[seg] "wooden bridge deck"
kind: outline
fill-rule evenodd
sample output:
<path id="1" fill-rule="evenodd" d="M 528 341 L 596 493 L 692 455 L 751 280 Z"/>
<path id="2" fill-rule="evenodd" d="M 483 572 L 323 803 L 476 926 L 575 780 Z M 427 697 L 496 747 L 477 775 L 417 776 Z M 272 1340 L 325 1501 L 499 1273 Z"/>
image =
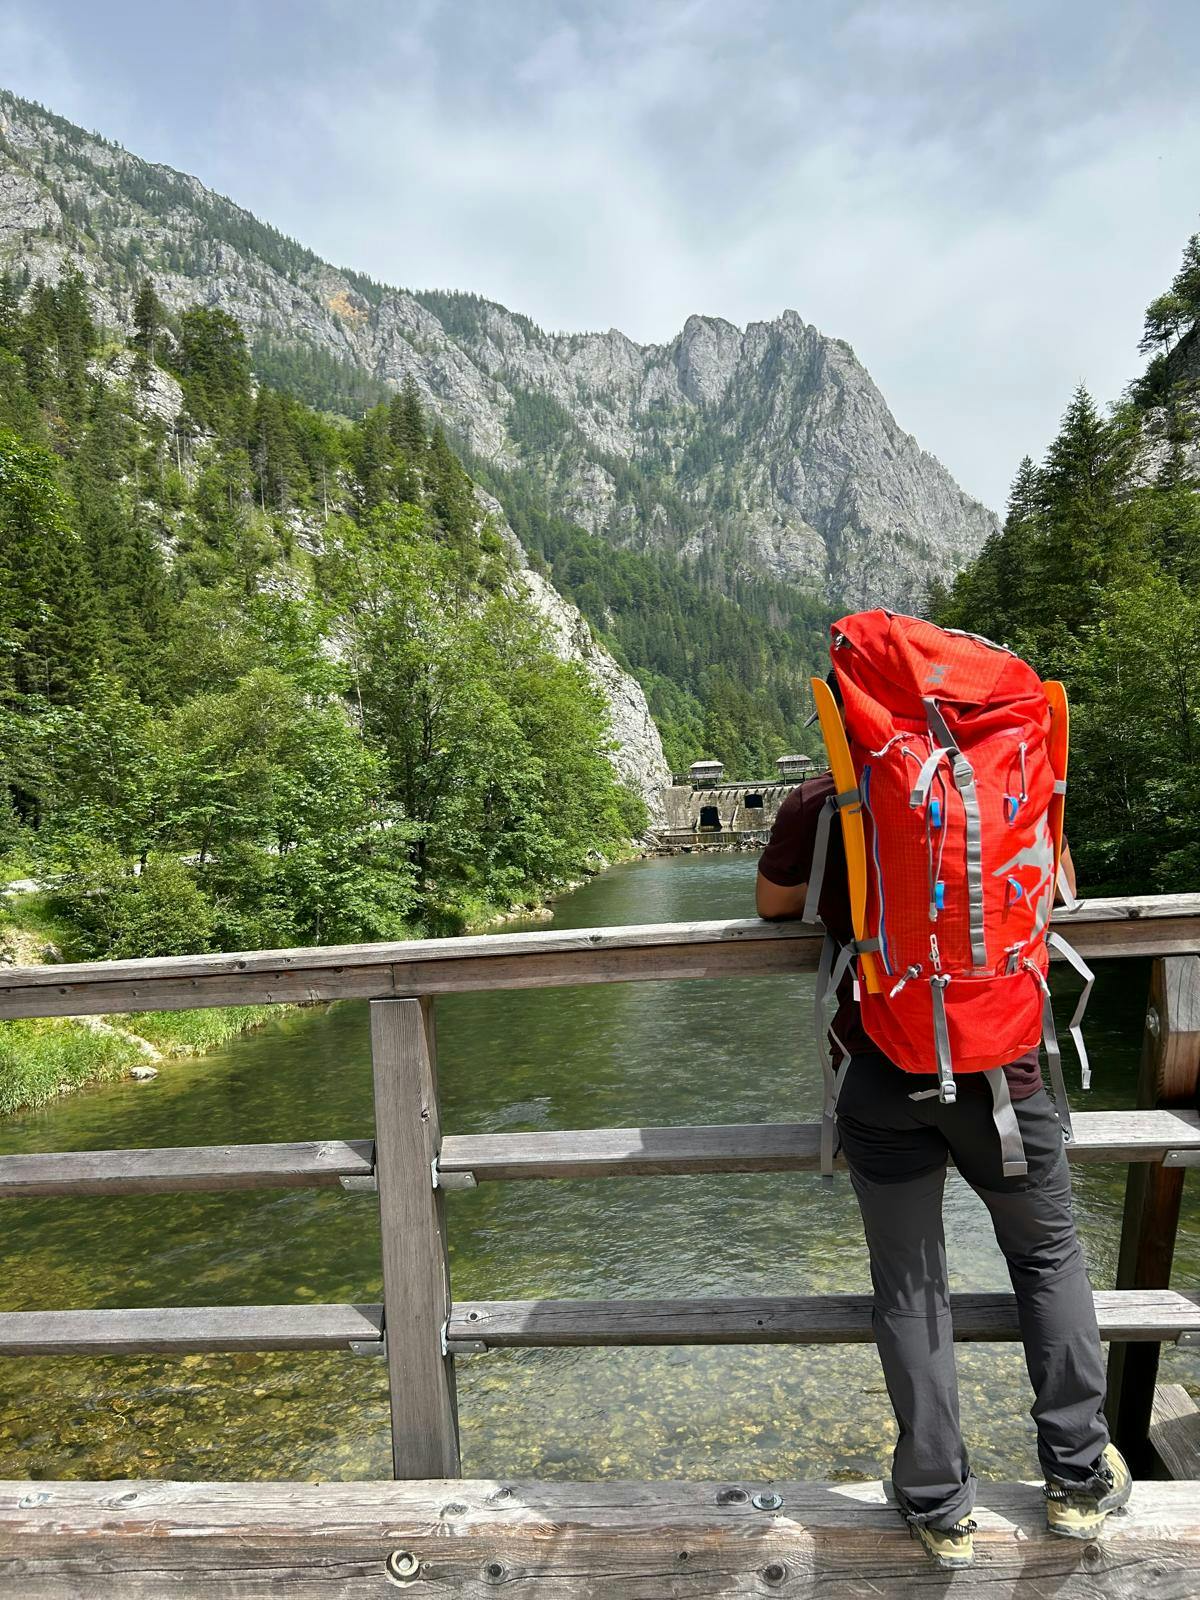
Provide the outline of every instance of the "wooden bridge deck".
<path id="1" fill-rule="evenodd" d="M 642 1600 L 781 1596 L 791 1600 L 861 1600 L 976 1591 L 992 1600 L 1194 1600 L 1200 1592 L 1200 1482 L 1139 1483 L 1127 1510 L 1110 1518 L 1102 1540 L 1081 1544 L 1048 1534 L 1040 1488 L 1029 1484 L 982 1484 L 977 1510 L 976 1565 L 969 1573 L 938 1574 L 908 1535 L 880 1483 L 545 1482 L 438 1479 L 383 1483 L 0 1483 L 0 1594 L 18 1600 L 217 1600 L 267 1594 L 289 1600 L 387 1600 L 403 1587 L 413 1595 L 486 1600 L 505 1592 L 538 1600 Z M 778 1495 L 779 1509 L 758 1509 L 752 1499 L 762 1493 Z"/>

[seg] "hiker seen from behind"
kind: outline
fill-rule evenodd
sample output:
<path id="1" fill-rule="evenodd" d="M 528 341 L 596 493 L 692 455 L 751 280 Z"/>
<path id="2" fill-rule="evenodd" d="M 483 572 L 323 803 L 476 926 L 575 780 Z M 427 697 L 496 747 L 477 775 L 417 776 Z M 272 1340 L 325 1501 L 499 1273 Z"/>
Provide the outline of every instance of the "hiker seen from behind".
<path id="1" fill-rule="evenodd" d="M 942 1205 L 948 1159 L 986 1205 L 1012 1282 L 1031 1385 L 1049 1528 L 1062 1536 L 1089 1540 L 1129 1497 L 1132 1479 L 1103 1419 L 1105 1376 L 1093 1296 L 1074 1222 L 1066 1144 L 1073 1135 L 1047 979 L 1051 945 L 1077 969 L 1085 984 L 1071 1027 L 1089 1083 L 1080 1027 L 1092 974 L 1049 923 L 1056 895 L 1073 904 L 1074 878 L 1063 834 L 1069 736 L 1066 693 L 1001 646 L 889 611 L 855 613 L 833 625 L 830 675 L 812 686 L 832 771 L 796 787 L 781 806 L 759 864 L 756 907 L 763 918 L 803 918 L 827 930 L 816 988 L 816 1023 L 826 1076 L 821 1168 L 829 1174 L 840 1146 L 862 1214 L 873 1283 L 873 1330 L 898 1429 L 891 1478 L 898 1509 L 934 1563 L 949 1570 L 973 1560 L 975 1480 L 961 1432 Z M 1053 1099 L 1043 1083 L 1039 1049 L 1044 1049 Z"/>

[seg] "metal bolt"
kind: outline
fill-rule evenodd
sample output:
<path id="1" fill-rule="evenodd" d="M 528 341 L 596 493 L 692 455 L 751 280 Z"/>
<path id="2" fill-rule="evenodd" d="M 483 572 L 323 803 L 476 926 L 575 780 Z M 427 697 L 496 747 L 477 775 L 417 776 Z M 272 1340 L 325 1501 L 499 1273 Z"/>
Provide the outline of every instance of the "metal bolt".
<path id="1" fill-rule="evenodd" d="M 781 1509 L 784 1503 L 782 1497 L 776 1492 L 759 1492 L 752 1496 L 751 1503 L 755 1509 L 767 1511 L 775 1511 Z"/>
<path id="2" fill-rule="evenodd" d="M 386 1577 L 393 1582 L 405 1583 L 416 1577 L 420 1569 L 420 1559 L 410 1550 L 394 1550 L 386 1557 L 385 1564 Z"/>

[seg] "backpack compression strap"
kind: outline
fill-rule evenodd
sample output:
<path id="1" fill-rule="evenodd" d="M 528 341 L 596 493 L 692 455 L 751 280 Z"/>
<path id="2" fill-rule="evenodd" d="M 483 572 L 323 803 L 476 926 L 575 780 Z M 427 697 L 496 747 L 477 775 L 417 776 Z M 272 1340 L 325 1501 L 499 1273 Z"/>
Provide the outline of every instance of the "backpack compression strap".
<path id="1" fill-rule="evenodd" d="M 935 699 L 925 698 L 923 702 L 931 737 L 939 744 L 950 758 L 953 781 L 962 801 L 965 821 L 966 859 L 970 938 L 973 964 L 977 969 L 986 969 L 988 963 L 984 927 L 984 896 L 982 858 L 982 829 L 973 767 L 970 760 L 958 749 Z"/>

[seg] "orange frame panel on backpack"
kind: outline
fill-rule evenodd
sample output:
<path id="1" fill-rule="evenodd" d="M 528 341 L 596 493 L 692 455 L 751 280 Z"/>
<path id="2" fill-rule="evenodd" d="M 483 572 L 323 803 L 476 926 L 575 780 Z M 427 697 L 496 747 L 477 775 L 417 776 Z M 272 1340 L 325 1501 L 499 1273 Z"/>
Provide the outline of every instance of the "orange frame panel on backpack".
<path id="1" fill-rule="evenodd" d="M 1056 779 L 1065 785 L 1069 754 L 1069 709 L 1065 687 L 1060 681 L 1052 680 L 1044 684 L 1051 715 L 1051 725 L 1047 745 L 1047 755 Z M 1055 882 L 1061 857 L 1065 814 L 1065 793 L 1055 793 L 1048 814 L 1048 821 L 1054 848 Z"/>
<path id="2" fill-rule="evenodd" d="M 860 804 L 839 807 L 846 862 L 852 926 L 856 940 L 864 941 L 869 937 L 866 926 L 867 886 L 867 860 L 865 834 Z M 811 681 L 815 705 L 837 794 L 844 793 L 857 788 L 858 784 L 843 723 L 831 689 L 823 679 L 814 676 Z M 873 953 L 867 952 L 860 955 L 861 970 L 868 992 L 878 993 L 881 987 Z"/>

